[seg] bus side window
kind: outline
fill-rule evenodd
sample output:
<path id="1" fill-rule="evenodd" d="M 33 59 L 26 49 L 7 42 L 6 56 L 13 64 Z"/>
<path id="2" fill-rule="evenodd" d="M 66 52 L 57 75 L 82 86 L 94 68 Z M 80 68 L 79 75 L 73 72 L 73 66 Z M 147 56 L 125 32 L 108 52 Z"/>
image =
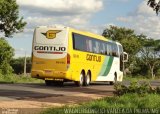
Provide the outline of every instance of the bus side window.
<path id="1" fill-rule="evenodd" d="M 86 42 L 87 52 L 93 52 L 92 49 L 92 40 L 88 39 L 86 39 Z"/>
<path id="2" fill-rule="evenodd" d="M 95 53 L 100 54 L 100 42 L 98 41 L 96 41 L 96 50 L 97 52 Z"/>
<path id="3" fill-rule="evenodd" d="M 106 49 L 105 43 L 102 43 L 103 51 L 104 56 L 105 55 L 107 50 Z"/>
<path id="4" fill-rule="evenodd" d="M 99 52 L 99 42 L 95 40 L 93 40 L 93 52 L 98 54 Z"/>
<path id="5" fill-rule="evenodd" d="M 105 54 L 105 50 L 106 52 L 105 47 L 105 43 L 101 42 L 100 43 L 100 54 Z"/>
<path id="6" fill-rule="evenodd" d="M 81 47 L 81 51 L 87 51 L 87 48 L 86 41 L 85 37 L 80 40 L 82 40 Z"/>
<path id="7" fill-rule="evenodd" d="M 92 42 L 93 46 L 92 44 L 93 53 L 96 53 L 96 47 L 95 40 L 93 40 Z"/>
<path id="8" fill-rule="evenodd" d="M 86 50 L 86 41 L 84 37 L 78 34 L 73 34 L 73 48 L 77 50 L 84 51 Z"/>
<path id="9" fill-rule="evenodd" d="M 109 47 L 110 49 L 109 44 L 107 41 L 106 45 L 107 49 L 107 55 L 110 55 L 110 50 Z"/>
<path id="10" fill-rule="evenodd" d="M 113 56 L 118 57 L 118 49 L 117 44 L 112 44 L 112 54 Z"/>
<path id="11" fill-rule="evenodd" d="M 90 51 L 89 46 L 89 41 L 90 40 L 86 39 L 86 44 L 85 42 L 86 46 L 86 51 L 89 52 Z"/>
<path id="12" fill-rule="evenodd" d="M 112 56 L 112 44 L 109 42 L 107 42 L 107 55 Z"/>
<path id="13" fill-rule="evenodd" d="M 119 57 L 118 49 L 118 45 L 116 43 L 115 47 L 116 45 L 116 57 Z"/>

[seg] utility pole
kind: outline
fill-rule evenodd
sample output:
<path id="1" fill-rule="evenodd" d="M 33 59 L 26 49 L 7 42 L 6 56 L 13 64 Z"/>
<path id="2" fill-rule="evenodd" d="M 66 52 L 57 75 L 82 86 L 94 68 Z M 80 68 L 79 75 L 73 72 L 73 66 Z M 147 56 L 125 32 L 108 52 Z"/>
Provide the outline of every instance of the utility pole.
<path id="1" fill-rule="evenodd" d="M 26 77 L 26 51 L 25 51 L 24 64 L 24 74 Z"/>

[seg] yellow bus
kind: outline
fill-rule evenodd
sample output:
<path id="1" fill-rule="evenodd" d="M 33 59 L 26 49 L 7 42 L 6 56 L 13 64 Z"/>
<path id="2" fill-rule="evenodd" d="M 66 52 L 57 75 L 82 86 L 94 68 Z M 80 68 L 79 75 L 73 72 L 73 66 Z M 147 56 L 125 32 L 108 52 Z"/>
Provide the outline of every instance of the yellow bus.
<path id="1" fill-rule="evenodd" d="M 61 26 L 40 26 L 35 29 L 33 38 L 32 57 L 32 66 L 31 77 L 45 80 L 46 85 L 51 85 L 52 83 L 61 84 L 66 81 L 73 81 L 79 86 L 88 86 L 92 82 L 97 81 L 110 82 L 110 84 L 119 81 L 121 82 L 123 78 L 123 72 L 124 54 L 122 46 L 120 43 L 109 40 L 102 36 L 98 35 L 88 32 L 77 30 L 69 27 Z"/>

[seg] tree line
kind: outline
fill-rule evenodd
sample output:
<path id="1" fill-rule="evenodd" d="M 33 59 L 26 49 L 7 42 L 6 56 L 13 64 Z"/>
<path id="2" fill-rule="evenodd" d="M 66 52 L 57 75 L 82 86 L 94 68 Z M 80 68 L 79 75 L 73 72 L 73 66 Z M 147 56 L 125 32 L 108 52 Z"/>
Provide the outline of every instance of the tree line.
<path id="1" fill-rule="evenodd" d="M 8 43 L 6 39 L 6 38 L 10 38 L 12 37 L 14 33 L 22 32 L 24 28 L 27 23 L 24 20 L 23 22 L 23 17 L 20 17 L 19 14 L 19 7 L 16 2 L 16 0 L 0 0 L 0 31 L 3 36 L 3 37 L 0 38 L 0 69 L 0 73 L 3 74 L 7 74 L 13 72 L 13 68 L 12 68 L 10 63 L 14 55 L 14 50 Z"/>
<path id="2" fill-rule="evenodd" d="M 125 67 L 128 68 L 132 75 L 151 75 L 152 78 L 155 78 L 156 74 L 159 75 L 160 75 L 160 40 L 154 40 L 153 38 L 149 38 L 143 34 L 137 35 L 134 30 L 122 27 L 113 26 L 109 26 L 111 27 L 105 29 L 102 34 L 104 37 L 112 39 L 112 40 L 120 42 L 123 46 L 125 52 L 126 51 L 127 52 L 129 56 L 129 60 Z"/>
<path id="3" fill-rule="evenodd" d="M 129 61 L 125 66 L 132 75 L 139 75 L 137 74 L 144 75 L 151 75 L 153 79 L 156 75 L 160 75 L 160 40 L 155 40 L 144 35 L 143 34 L 137 35 L 134 30 L 126 28 L 114 26 L 110 26 L 110 27 L 105 29 L 102 34 L 104 37 L 112 39 L 112 40 L 120 42 L 123 46 L 125 51 L 129 54 Z M 27 23 L 22 19 L 24 18 L 19 16 L 19 7 L 16 2 L 16 0 L 0 0 L 0 30 L 4 37 L 0 38 L 0 73 L 5 75 L 6 74 L 11 73 L 13 72 L 18 74 L 23 72 L 23 59 L 25 58 L 13 58 L 14 54 L 14 50 L 8 43 L 6 39 L 7 38 L 11 38 L 14 34 L 15 33 L 22 32 L 24 28 Z M 160 11 L 160 0 L 158 3 L 154 0 L 148 0 L 148 5 L 158 14 Z M 27 58 L 28 67 L 27 65 L 28 71 L 29 73 L 31 66 L 31 62 L 30 58 Z"/>

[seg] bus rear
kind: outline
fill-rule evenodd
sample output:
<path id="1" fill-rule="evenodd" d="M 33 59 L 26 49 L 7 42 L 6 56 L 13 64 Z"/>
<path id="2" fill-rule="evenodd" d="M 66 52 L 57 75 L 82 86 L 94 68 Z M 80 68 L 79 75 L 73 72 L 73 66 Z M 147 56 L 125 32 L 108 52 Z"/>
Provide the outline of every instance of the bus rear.
<path id="1" fill-rule="evenodd" d="M 31 76 L 35 78 L 43 79 L 48 80 L 61 79 L 65 79 L 66 77 L 67 65 L 68 53 L 67 55 L 68 45 L 68 28 L 66 27 L 58 27 L 54 26 L 56 27 L 37 27 L 34 32 L 33 42 L 32 53 L 32 67 Z"/>

